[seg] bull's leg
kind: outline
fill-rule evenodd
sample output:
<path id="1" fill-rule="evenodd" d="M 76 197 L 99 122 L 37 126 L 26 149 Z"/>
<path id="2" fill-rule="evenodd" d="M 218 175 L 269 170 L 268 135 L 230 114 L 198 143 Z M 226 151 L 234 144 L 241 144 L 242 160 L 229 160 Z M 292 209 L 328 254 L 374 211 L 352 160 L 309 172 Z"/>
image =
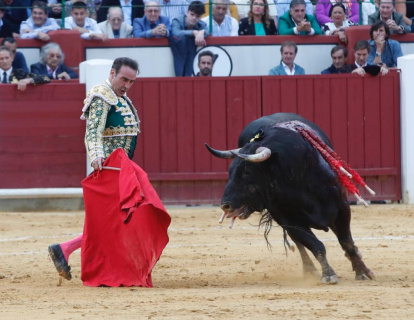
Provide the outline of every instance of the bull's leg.
<path id="1" fill-rule="evenodd" d="M 311 230 L 307 228 L 297 227 L 285 227 L 288 232 L 289 236 L 294 239 L 295 243 L 299 243 L 306 248 L 311 251 L 317 260 L 321 264 L 322 270 L 322 277 L 321 279 L 323 283 L 327 283 L 334 284 L 338 283 L 338 278 L 334 271 L 329 264 L 326 257 L 326 250 L 322 242 L 318 240 Z"/>
<path id="2" fill-rule="evenodd" d="M 375 276 L 373 272 L 369 269 L 366 266 L 362 260 L 362 256 L 353 241 L 350 228 L 350 209 L 348 205 L 344 205 L 339 214 L 338 217 L 330 227 L 333 232 L 335 233 L 342 248 L 345 252 L 346 257 L 351 261 L 352 267 L 356 274 L 355 279 L 358 280 L 364 280 L 369 279 L 374 280 Z"/>
<path id="3" fill-rule="evenodd" d="M 319 273 L 314 264 L 310 258 L 304 246 L 298 241 L 288 232 L 290 237 L 297 247 L 301 256 L 303 264 L 303 270 L 305 274 L 319 275 Z"/>

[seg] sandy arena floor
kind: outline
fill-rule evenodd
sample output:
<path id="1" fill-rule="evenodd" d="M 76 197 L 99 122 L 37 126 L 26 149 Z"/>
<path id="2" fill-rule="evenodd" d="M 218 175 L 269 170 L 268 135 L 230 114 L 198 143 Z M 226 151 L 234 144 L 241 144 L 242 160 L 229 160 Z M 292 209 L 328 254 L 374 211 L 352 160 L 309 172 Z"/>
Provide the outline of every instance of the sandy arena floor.
<path id="1" fill-rule="evenodd" d="M 366 264 L 376 275 L 377 281 L 355 281 L 350 263 L 345 257 L 333 233 L 317 232 L 318 237 L 324 242 L 327 249 L 329 262 L 339 276 L 340 283 L 336 285 L 322 285 L 318 278 L 304 278 L 299 253 L 290 251 L 286 257 L 283 245 L 281 229 L 274 227 L 270 234 L 270 240 L 273 246 L 272 252 L 267 249 L 262 230 L 257 229 L 258 216 L 253 216 L 247 221 L 236 221 L 233 229 L 228 229 L 228 219 L 221 225 L 217 224 L 222 211 L 217 207 L 167 207 L 173 219 L 169 231 L 170 241 L 153 272 L 154 288 L 92 288 L 83 286 L 80 276 L 80 254 L 76 251 L 71 257 L 72 274 L 74 278 L 59 285 L 59 277 L 47 252 L 47 245 L 69 239 L 82 231 L 84 212 L 22 213 L 0 213 L 0 319 L 258 319 L 391 319 L 395 320 L 414 319 L 414 206 L 396 205 L 373 205 L 368 208 L 353 206 L 352 228 L 354 239 L 363 255 Z"/>

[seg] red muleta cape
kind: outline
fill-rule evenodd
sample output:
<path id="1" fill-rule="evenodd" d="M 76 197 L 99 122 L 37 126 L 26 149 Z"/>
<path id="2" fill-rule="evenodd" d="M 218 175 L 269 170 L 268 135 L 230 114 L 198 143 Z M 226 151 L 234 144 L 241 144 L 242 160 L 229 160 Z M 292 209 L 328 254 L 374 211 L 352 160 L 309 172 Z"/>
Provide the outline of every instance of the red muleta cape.
<path id="1" fill-rule="evenodd" d="M 81 278 L 85 286 L 135 286 L 152 287 L 151 271 L 157 262 L 169 240 L 167 232 L 171 219 L 149 181 L 146 173 L 136 164 L 130 160 L 122 149 L 117 149 L 104 162 L 103 166 L 120 168 L 120 171 L 104 169 L 89 176 L 82 181 L 85 209 L 85 222 L 82 242 L 81 263 Z"/>

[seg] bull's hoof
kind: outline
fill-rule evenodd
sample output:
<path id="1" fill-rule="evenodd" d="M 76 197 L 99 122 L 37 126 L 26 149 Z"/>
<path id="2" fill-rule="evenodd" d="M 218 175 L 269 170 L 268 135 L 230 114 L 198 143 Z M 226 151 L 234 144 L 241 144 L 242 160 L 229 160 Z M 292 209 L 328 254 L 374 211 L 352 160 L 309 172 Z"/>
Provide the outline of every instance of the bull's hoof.
<path id="1" fill-rule="evenodd" d="M 360 274 L 356 274 L 355 279 L 356 280 L 376 280 L 375 274 L 370 270 L 367 271 L 367 272 Z"/>
<path id="2" fill-rule="evenodd" d="M 334 275 L 327 276 L 323 276 L 321 280 L 323 282 L 321 283 L 328 284 L 337 284 L 339 281 L 338 276 L 334 274 Z"/>

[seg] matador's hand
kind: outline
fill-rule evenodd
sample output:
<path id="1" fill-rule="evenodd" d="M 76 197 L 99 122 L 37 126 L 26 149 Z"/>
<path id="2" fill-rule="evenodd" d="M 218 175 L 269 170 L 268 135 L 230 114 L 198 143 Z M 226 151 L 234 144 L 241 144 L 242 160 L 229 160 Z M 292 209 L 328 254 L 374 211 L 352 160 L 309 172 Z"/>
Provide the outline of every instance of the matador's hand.
<path id="1" fill-rule="evenodd" d="M 102 164 L 104 161 L 104 159 L 102 158 L 98 158 L 91 163 L 93 164 L 91 164 L 94 170 L 102 170 Z"/>

